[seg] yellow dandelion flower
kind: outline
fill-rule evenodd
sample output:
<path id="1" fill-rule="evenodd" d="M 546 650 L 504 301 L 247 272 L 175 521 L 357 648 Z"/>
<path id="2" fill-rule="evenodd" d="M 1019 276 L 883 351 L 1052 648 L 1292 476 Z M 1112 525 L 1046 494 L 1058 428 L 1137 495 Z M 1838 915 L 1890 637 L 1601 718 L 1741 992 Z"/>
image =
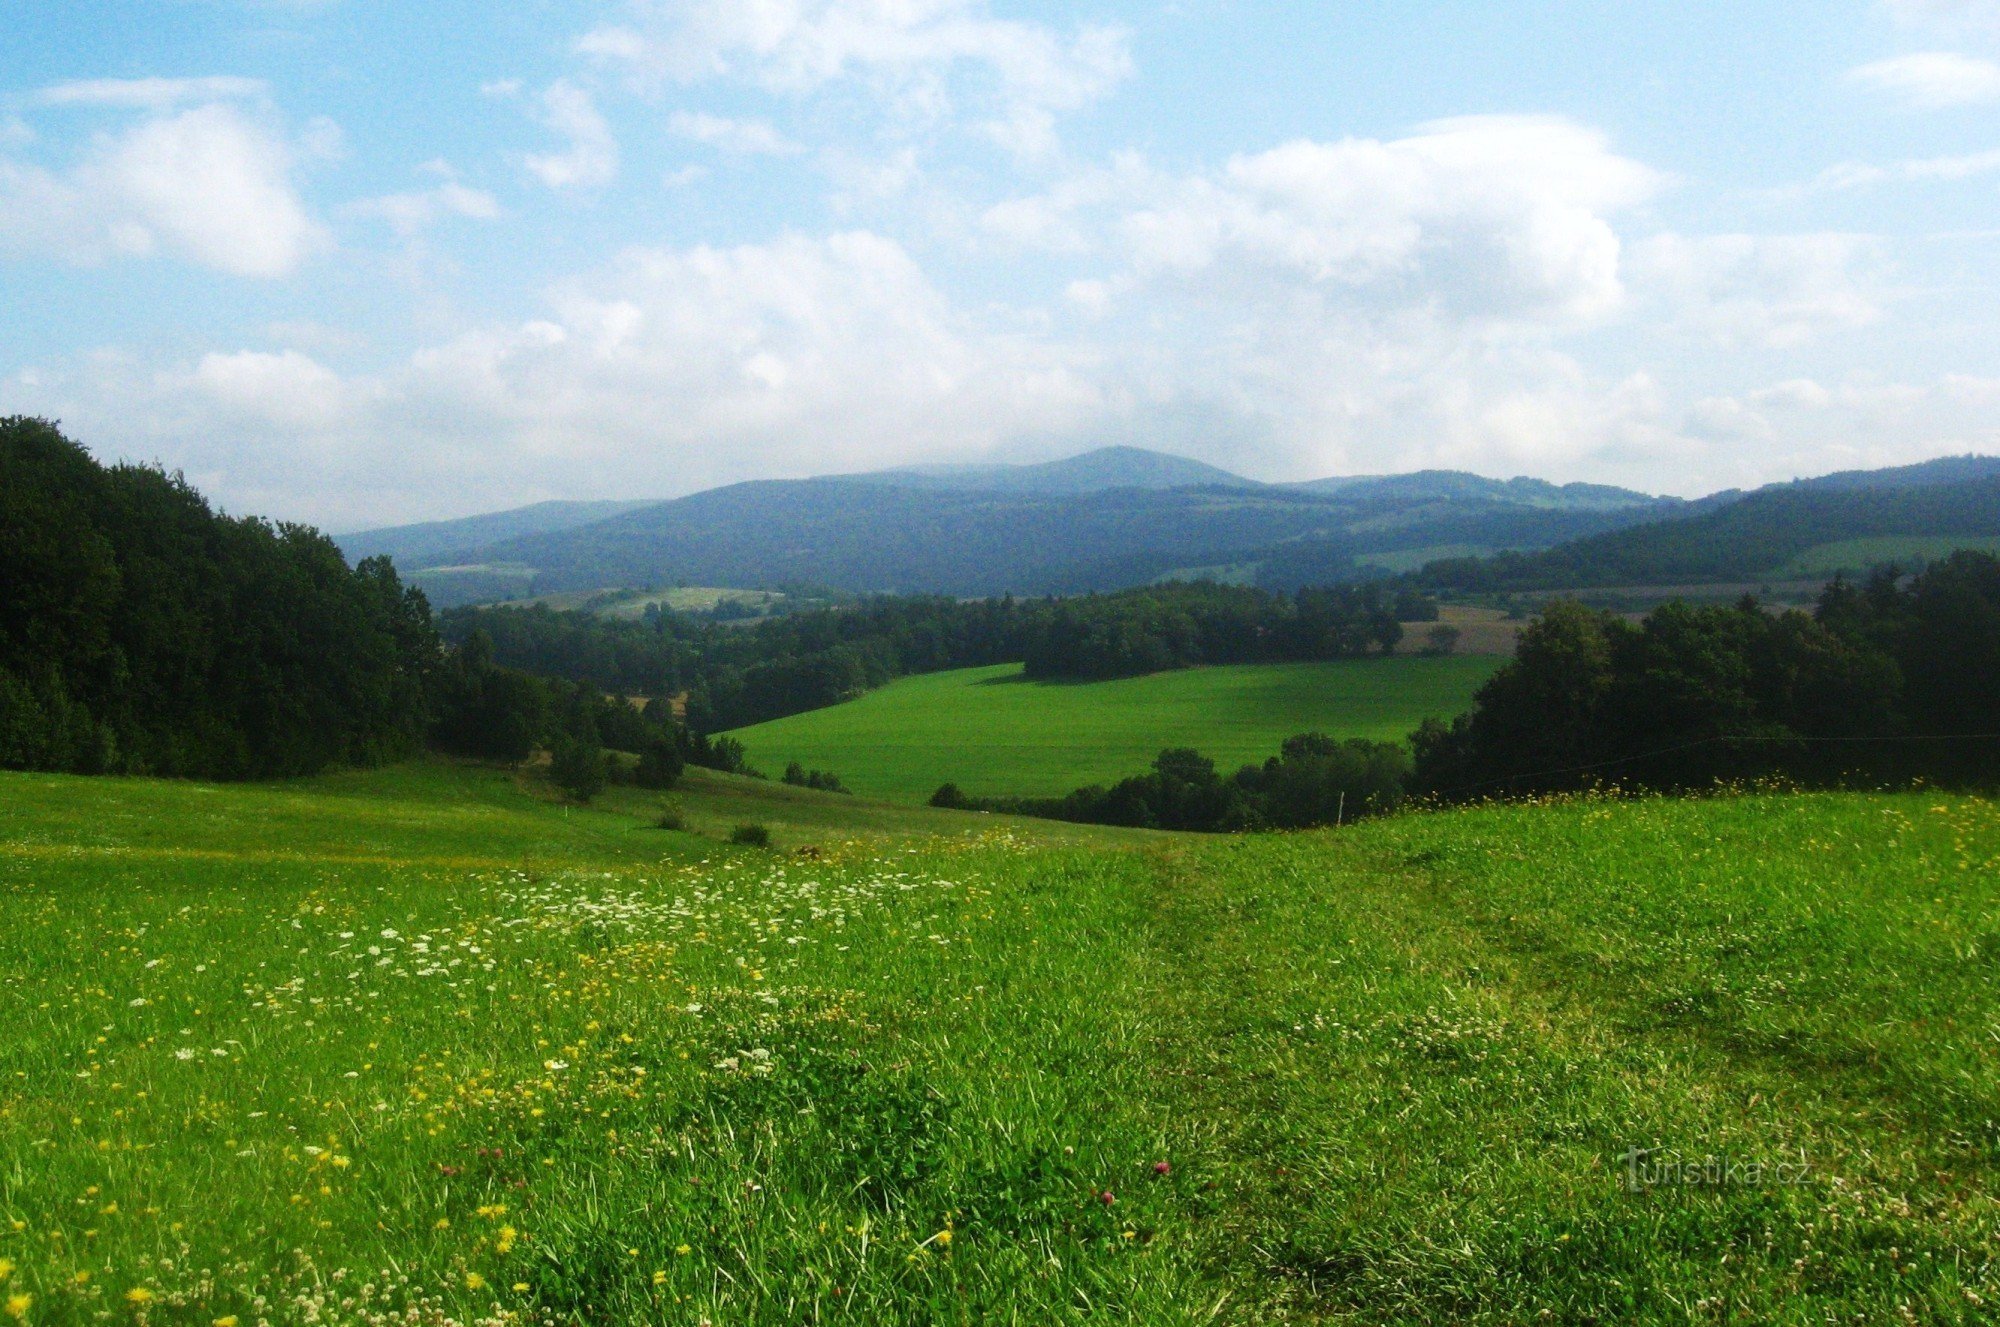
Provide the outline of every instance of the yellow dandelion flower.
<path id="1" fill-rule="evenodd" d="M 7 1299 L 5 1307 L 8 1316 L 17 1321 L 25 1321 L 33 1300 L 31 1295 L 25 1294 L 14 1294 Z"/>
<path id="2" fill-rule="evenodd" d="M 15 1266 L 11 1260 L 0 1257 L 0 1282 L 10 1278 L 14 1270 Z"/>
<path id="3" fill-rule="evenodd" d="M 512 1285 L 512 1290 L 518 1293 L 527 1293 L 531 1288 L 528 1282 L 517 1282 Z"/>
<path id="4" fill-rule="evenodd" d="M 239 1327 L 239 1318 L 235 1315 L 226 1315 L 213 1320 L 212 1327 Z"/>
<path id="5" fill-rule="evenodd" d="M 675 1253 L 679 1256 L 688 1256 L 692 1251 L 690 1245 L 684 1243 L 676 1246 Z"/>
<path id="6" fill-rule="evenodd" d="M 468 1271 L 465 1276 L 465 1284 L 467 1289 L 477 1291 L 485 1288 L 486 1282 L 482 1275 L 475 1271 Z"/>
<path id="7" fill-rule="evenodd" d="M 933 1241 L 941 1247 L 947 1247 L 951 1244 L 953 1232 L 948 1228 L 939 1232 L 933 1237 Z"/>
<path id="8" fill-rule="evenodd" d="M 450 1229 L 450 1222 L 448 1218 L 441 1217 L 436 1222 L 434 1228 L 439 1231 Z"/>
<path id="9" fill-rule="evenodd" d="M 151 1302 L 155 1297 L 154 1292 L 144 1287 L 134 1287 L 126 1292 L 125 1299 L 135 1305 L 143 1305 Z"/>
<path id="10" fill-rule="evenodd" d="M 652 1276 L 652 1284 L 655 1286 L 661 1286 L 667 1283 L 668 1277 L 667 1273 L 663 1270 L 656 1270 Z"/>

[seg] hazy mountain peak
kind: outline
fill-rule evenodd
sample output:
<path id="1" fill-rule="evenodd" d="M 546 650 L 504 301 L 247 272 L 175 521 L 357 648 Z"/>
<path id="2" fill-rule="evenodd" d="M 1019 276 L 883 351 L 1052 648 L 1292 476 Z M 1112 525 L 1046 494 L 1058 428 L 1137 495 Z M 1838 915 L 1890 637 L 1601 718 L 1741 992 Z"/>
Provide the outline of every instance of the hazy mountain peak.
<path id="1" fill-rule="evenodd" d="M 1131 446 L 1109 446 L 1064 459 L 1037 464 L 949 465 L 909 467 L 854 476 L 868 481 L 912 488 L 1047 494 L 1082 494 L 1118 489 L 1162 490 L 1208 486 L 1249 488 L 1261 486 L 1253 481 L 1193 459 Z"/>

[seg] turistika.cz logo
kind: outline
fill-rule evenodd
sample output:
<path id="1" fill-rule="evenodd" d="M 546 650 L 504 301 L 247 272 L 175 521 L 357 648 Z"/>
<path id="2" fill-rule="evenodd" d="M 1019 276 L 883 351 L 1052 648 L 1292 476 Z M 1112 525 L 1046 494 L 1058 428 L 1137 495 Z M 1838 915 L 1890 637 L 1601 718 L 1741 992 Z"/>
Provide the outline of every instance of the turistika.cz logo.
<path id="1" fill-rule="evenodd" d="M 1783 1161 L 1743 1160 L 1712 1155 L 1693 1160 L 1673 1150 L 1630 1148 L 1620 1158 L 1624 1168 L 1624 1184 L 1628 1193 L 1658 1188 L 1686 1188 L 1709 1189 L 1799 1186 L 1808 1183 L 1811 1164 L 1803 1158 Z"/>

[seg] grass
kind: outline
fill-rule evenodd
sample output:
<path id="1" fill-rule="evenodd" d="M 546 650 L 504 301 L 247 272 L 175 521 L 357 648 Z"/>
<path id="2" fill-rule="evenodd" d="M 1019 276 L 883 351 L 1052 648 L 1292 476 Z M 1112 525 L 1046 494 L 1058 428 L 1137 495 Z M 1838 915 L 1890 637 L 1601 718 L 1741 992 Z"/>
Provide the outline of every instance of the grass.
<path id="1" fill-rule="evenodd" d="M 1144 770 L 1164 747 L 1194 746 L 1228 769 L 1275 755 L 1283 738 L 1313 729 L 1342 737 L 1402 740 L 1428 715 L 1448 717 L 1467 707 L 1472 693 L 1503 661 L 1465 657 L 1204 668 L 1103 683 L 1037 683 L 1022 679 L 1018 664 L 906 678 L 851 702 L 738 731 L 755 765 L 775 769 L 792 760 L 836 772 L 857 794 L 920 802 L 949 780 L 974 796 L 1059 794 L 1093 782 L 1107 783 Z"/>
<path id="2" fill-rule="evenodd" d="M 1216 841 L 1133 835 L 1084 845 L 921 810 L 802 859 L 651 829 L 618 807 L 566 811 L 502 773 L 435 764 L 268 789 L 1 775 L 0 1301 L 23 1322 L 735 1322 L 1971 1322 L 1992 1320 L 2000 1130 L 2000 813 L 1987 801 L 1924 794 L 1548 804 L 1399 818 L 1340 833 Z M 1696 1184 L 1626 1186 L 1634 1147 L 1683 1158 L 1735 1163 Z M 684 792 L 707 816 L 739 815 L 733 787 Z"/>
<path id="3" fill-rule="evenodd" d="M 1846 540 L 1818 545 L 1793 558 L 1772 575 L 1783 577 L 1865 573 L 1881 565 L 1894 563 L 1908 569 L 1923 563 L 1942 559 L 1960 549 L 2000 553 L 2000 537 L 1955 537 L 1887 536 Z"/>

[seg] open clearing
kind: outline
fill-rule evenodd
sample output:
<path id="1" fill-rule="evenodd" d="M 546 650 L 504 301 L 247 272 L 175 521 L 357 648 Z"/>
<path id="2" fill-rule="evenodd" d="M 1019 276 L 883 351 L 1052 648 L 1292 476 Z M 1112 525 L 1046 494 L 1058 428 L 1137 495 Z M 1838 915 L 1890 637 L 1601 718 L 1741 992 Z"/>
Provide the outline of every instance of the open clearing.
<path id="1" fill-rule="evenodd" d="M 267 789 L 0 774 L 0 1277 L 23 1322 L 717 1323 L 1162 1322 L 1986 1322 L 1996 1297 L 2000 818 L 1989 801 L 1945 796 L 1760 796 L 1730 801 L 1565 802 L 1392 819 L 1338 833 L 1217 840 L 1111 834 L 1090 844 L 914 808 L 800 859 L 644 828 L 632 805 L 566 812 L 500 772 L 435 764 Z M 731 788 L 686 793 L 729 817 Z M 830 829 L 853 803 L 818 797 Z"/>
<path id="2" fill-rule="evenodd" d="M 774 774 L 790 761 L 834 772 L 857 793 L 920 802 L 949 780 L 975 796 L 1056 795 L 1093 783 L 1109 783 L 1143 771 L 1165 747 L 1193 746 L 1228 770 L 1275 755 L 1283 738 L 1308 731 L 1389 741 L 1403 740 L 1427 716 L 1451 717 L 1469 706 L 1471 695 L 1503 662 L 1494 657 L 1372 659 L 1310 664 L 1251 665 L 1193 669 L 1100 683 L 1030 682 L 1016 664 L 906 678 L 851 702 L 738 731 L 755 765 Z"/>

